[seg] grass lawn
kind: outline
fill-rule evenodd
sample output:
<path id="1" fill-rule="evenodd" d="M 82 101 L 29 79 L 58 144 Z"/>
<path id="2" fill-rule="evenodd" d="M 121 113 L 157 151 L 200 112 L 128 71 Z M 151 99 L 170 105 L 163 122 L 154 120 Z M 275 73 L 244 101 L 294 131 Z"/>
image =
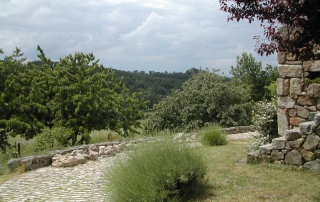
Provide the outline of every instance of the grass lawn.
<path id="1" fill-rule="evenodd" d="M 207 147 L 203 149 L 208 159 L 208 168 L 207 177 L 210 185 L 212 185 L 212 190 L 199 201 L 237 201 L 241 202 L 256 201 L 265 201 L 276 202 L 283 201 L 287 202 L 292 201 L 320 201 L 320 175 L 309 172 L 297 170 L 297 168 L 293 167 L 263 163 L 264 164 L 246 164 L 245 160 L 246 156 L 245 150 L 249 140 L 241 141 L 230 141 L 226 146 Z"/>

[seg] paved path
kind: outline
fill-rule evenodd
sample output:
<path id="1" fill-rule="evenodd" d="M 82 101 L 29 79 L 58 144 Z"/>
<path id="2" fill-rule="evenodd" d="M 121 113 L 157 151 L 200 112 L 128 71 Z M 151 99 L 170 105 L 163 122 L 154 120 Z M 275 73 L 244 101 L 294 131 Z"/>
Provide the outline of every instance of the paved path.
<path id="1" fill-rule="evenodd" d="M 74 201 L 79 202 L 92 201 L 96 202 L 103 201 L 108 201 L 104 193 L 104 180 L 103 176 L 108 167 L 111 165 L 115 158 L 122 154 L 117 154 L 116 156 L 110 157 L 100 158 L 96 161 L 88 161 L 87 163 L 78 165 L 79 166 L 64 168 L 59 168 L 51 166 L 40 168 L 36 170 L 27 172 L 12 179 L 11 179 L 0 186 L 0 201 L 9 202 L 45 201 L 52 202 L 54 201 L 59 202 Z M 254 132 L 246 133 L 228 135 L 229 140 L 243 139 L 250 138 L 258 134 Z"/>
<path id="2" fill-rule="evenodd" d="M 32 201 L 60 201 L 75 201 L 80 202 L 93 201 L 97 202 L 102 201 L 106 201 L 104 193 L 104 180 L 103 175 L 108 166 L 112 164 L 116 156 L 112 157 L 99 158 L 97 161 L 89 161 L 85 164 L 81 164 L 75 167 L 59 168 L 51 166 L 40 168 L 36 170 L 27 172 L 12 179 L 0 185 L 0 202 L 2 197 L 3 202 L 11 201 L 13 202 Z"/>

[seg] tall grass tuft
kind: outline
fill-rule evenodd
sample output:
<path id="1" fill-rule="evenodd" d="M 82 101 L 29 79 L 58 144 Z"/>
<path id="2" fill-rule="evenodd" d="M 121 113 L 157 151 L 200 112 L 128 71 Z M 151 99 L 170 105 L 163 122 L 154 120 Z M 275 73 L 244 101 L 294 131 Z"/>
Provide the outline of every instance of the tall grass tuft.
<path id="1" fill-rule="evenodd" d="M 108 197 L 108 201 L 143 201 L 147 202 L 158 201 L 185 201 L 201 187 L 205 184 L 204 176 L 206 172 L 206 164 L 203 156 L 197 148 L 192 148 L 185 144 L 177 143 L 172 140 L 162 140 L 145 143 L 141 143 L 131 151 L 127 152 L 125 156 L 116 160 L 106 173 L 106 190 Z"/>
<path id="2" fill-rule="evenodd" d="M 200 140 L 203 145 L 212 146 L 224 145 L 227 144 L 227 140 L 226 138 L 227 134 L 226 133 L 220 126 L 216 124 L 212 124 L 201 129 L 199 133 L 200 133 Z"/>

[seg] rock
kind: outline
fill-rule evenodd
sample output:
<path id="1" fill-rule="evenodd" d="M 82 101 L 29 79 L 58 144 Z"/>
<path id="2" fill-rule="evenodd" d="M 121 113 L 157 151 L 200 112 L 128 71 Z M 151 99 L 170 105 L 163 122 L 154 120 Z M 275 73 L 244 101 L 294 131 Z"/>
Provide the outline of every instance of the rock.
<path id="1" fill-rule="evenodd" d="M 288 112 L 289 117 L 295 117 L 297 114 L 297 110 L 295 109 L 289 109 Z"/>
<path id="2" fill-rule="evenodd" d="M 283 137 L 279 137 L 281 138 L 276 138 L 272 140 L 272 145 L 274 149 L 284 149 L 286 145 L 286 139 Z"/>
<path id="3" fill-rule="evenodd" d="M 284 156 L 284 152 L 276 150 L 273 150 L 271 153 L 271 158 L 274 162 L 275 161 L 283 160 L 285 155 Z"/>
<path id="4" fill-rule="evenodd" d="M 300 123 L 299 127 L 300 129 L 301 134 L 303 135 L 307 135 L 311 134 L 315 126 L 315 122 L 314 121 L 310 121 L 308 122 Z"/>
<path id="5" fill-rule="evenodd" d="M 314 83 L 315 84 L 310 84 L 307 89 L 308 92 L 312 92 L 313 93 L 312 97 L 320 97 L 320 84 Z"/>
<path id="6" fill-rule="evenodd" d="M 266 144 L 268 145 L 263 145 L 259 147 L 259 154 L 270 154 L 273 149 L 273 148 L 272 144 Z"/>
<path id="7" fill-rule="evenodd" d="M 278 78 L 277 81 L 277 94 L 280 95 L 288 95 L 289 93 L 289 79 Z"/>
<path id="8" fill-rule="evenodd" d="M 277 113 L 278 119 L 277 118 L 278 128 L 278 133 L 280 136 L 284 136 L 282 135 L 286 133 L 284 132 L 289 129 L 289 124 L 288 119 L 286 113 L 286 111 L 281 109 L 278 109 Z"/>
<path id="9" fill-rule="evenodd" d="M 89 159 L 92 160 L 97 160 L 99 156 L 98 153 L 98 152 L 91 150 L 89 150 Z"/>
<path id="10" fill-rule="evenodd" d="M 23 166 L 27 171 L 28 169 L 28 167 L 31 166 L 34 158 L 33 156 L 28 156 L 30 157 L 25 157 L 20 160 L 20 165 Z"/>
<path id="11" fill-rule="evenodd" d="M 287 130 L 285 134 L 285 139 L 288 141 L 293 141 L 298 139 L 302 137 L 302 135 L 300 131 L 300 129 L 290 129 L 292 130 Z"/>
<path id="12" fill-rule="evenodd" d="M 315 158 L 319 158 L 320 160 L 320 149 L 316 150 L 314 152 L 315 155 Z"/>
<path id="13" fill-rule="evenodd" d="M 308 135 L 303 145 L 303 148 L 307 150 L 311 151 L 316 149 L 320 141 L 320 137 L 315 134 L 312 134 Z"/>
<path id="14" fill-rule="evenodd" d="M 308 170 L 310 170 L 316 173 L 320 174 L 320 159 L 316 159 L 316 160 L 308 162 L 303 165 L 303 169 Z"/>
<path id="15" fill-rule="evenodd" d="M 316 116 L 317 112 L 310 112 L 308 117 L 308 121 L 313 121 L 315 117 L 315 114 Z M 312 110 L 315 111 L 316 111 L 316 109 Z M 310 110 L 311 110 L 311 109 L 310 108 Z"/>
<path id="16" fill-rule="evenodd" d="M 297 95 L 301 95 L 301 79 L 299 78 L 294 78 L 290 79 L 290 96 L 293 97 Z"/>
<path id="17" fill-rule="evenodd" d="M 302 73 L 302 65 L 278 65 L 278 69 L 279 75 L 281 78 L 282 76 L 294 78 L 300 78 Z"/>
<path id="18" fill-rule="evenodd" d="M 113 156 L 115 153 L 114 149 L 113 151 L 113 146 L 108 146 L 105 148 L 105 152 L 104 150 L 105 155 L 109 156 Z"/>
<path id="19" fill-rule="evenodd" d="M 294 141 L 288 141 L 289 146 L 294 149 L 302 148 L 301 147 L 302 145 L 304 140 L 305 139 L 301 138 L 299 139 L 298 139 Z"/>
<path id="20" fill-rule="evenodd" d="M 97 155 L 101 156 L 105 154 L 105 152 L 104 152 L 106 147 L 104 146 L 99 146 L 99 154 Z"/>
<path id="21" fill-rule="evenodd" d="M 301 165 L 302 163 L 302 157 L 298 150 L 293 150 L 287 154 L 285 158 L 285 163 L 289 165 Z"/>
<path id="22" fill-rule="evenodd" d="M 320 61 L 318 60 L 313 60 L 315 61 L 307 60 L 309 61 L 305 61 L 304 60 L 303 65 L 305 71 L 316 72 L 320 71 Z"/>
<path id="23" fill-rule="evenodd" d="M 310 113 L 308 108 L 303 107 L 299 106 L 296 106 L 297 112 L 297 114 L 299 117 L 306 118 L 304 119 L 308 118 L 309 114 Z"/>
<path id="24" fill-rule="evenodd" d="M 278 97 L 278 107 L 282 109 L 285 109 L 294 108 L 295 104 L 295 99 L 292 98 L 287 96 L 282 96 Z"/>
<path id="25" fill-rule="evenodd" d="M 257 151 L 249 152 L 247 155 L 247 163 L 253 163 L 258 162 L 259 150 L 255 150 Z"/>
<path id="26" fill-rule="evenodd" d="M 294 126 L 300 126 L 298 125 L 304 122 L 306 122 L 306 119 L 298 117 L 293 117 L 291 118 L 290 119 L 290 124 Z"/>
<path id="27" fill-rule="evenodd" d="M 317 113 L 314 118 L 314 121 L 316 125 L 320 125 L 320 113 Z"/>
<path id="28" fill-rule="evenodd" d="M 70 156 L 81 156 L 83 152 L 83 150 L 73 150 L 70 154 Z"/>
<path id="29" fill-rule="evenodd" d="M 10 159 L 7 164 L 9 169 L 12 171 L 16 170 L 20 165 L 20 159 Z"/>
<path id="30" fill-rule="evenodd" d="M 97 145 L 92 144 L 92 145 L 89 146 L 89 151 L 92 151 L 99 152 L 99 149 Z"/>
<path id="31" fill-rule="evenodd" d="M 311 161 L 315 159 L 315 156 L 313 152 L 308 151 L 304 149 L 303 148 L 300 152 L 303 158 L 307 161 Z"/>
<path id="32" fill-rule="evenodd" d="M 298 100 L 297 101 L 298 104 L 304 106 L 304 105 L 308 105 L 309 106 L 314 105 L 314 99 L 310 98 L 311 97 L 299 96 Z"/>

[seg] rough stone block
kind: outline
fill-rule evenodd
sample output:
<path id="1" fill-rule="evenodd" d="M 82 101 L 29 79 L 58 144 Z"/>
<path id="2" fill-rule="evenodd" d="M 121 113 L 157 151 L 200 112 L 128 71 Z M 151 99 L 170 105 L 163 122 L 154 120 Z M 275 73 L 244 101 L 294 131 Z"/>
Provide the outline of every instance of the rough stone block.
<path id="1" fill-rule="evenodd" d="M 300 124 L 299 126 L 301 134 L 304 135 L 308 135 L 312 133 L 315 126 L 315 122 L 313 121 L 310 121 L 301 123 Z"/>
<path id="2" fill-rule="evenodd" d="M 310 113 L 308 108 L 303 107 L 299 106 L 296 106 L 297 114 L 299 117 L 307 119 L 305 118 L 308 118 L 309 114 Z"/>
<path id="3" fill-rule="evenodd" d="M 281 137 L 282 136 L 286 133 L 284 132 L 289 129 L 289 122 L 288 118 L 286 114 L 286 111 L 281 109 L 278 109 L 277 114 L 278 120 L 277 118 L 278 128 L 278 133 Z"/>
<path id="4" fill-rule="evenodd" d="M 315 159 L 315 156 L 313 152 L 305 150 L 306 149 L 302 149 L 300 152 L 302 156 L 305 161 L 311 161 Z"/>
<path id="5" fill-rule="evenodd" d="M 297 110 L 295 109 L 289 109 L 288 112 L 289 117 L 295 117 L 297 114 Z"/>
<path id="6" fill-rule="evenodd" d="M 247 154 L 247 163 L 253 163 L 258 162 L 259 151 L 257 149 L 256 151 L 250 152 Z"/>
<path id="7" fill-rule="evenodd" d="M 316 116 L 317 112 L 310 112 L 308 117 L 308 121 L 313 121 L 315 117 L 315 114 Z"/>
<path id="8" fill-rule="evenodd" d="M 290 84 L 289 79 L 278 78 L 277 81 L 277 94 L 280 95 L 288 95 L 289 93 L 289 89 L 290 85 L 288 84 Z"/>
<path id="9" fill-rule="evenodd" d="M 304 106 L 304 105 L 308 105 L 309 106 L 314 105 L 315 102 L 314 99 L 311 98 L 306 96 L 299 96 L 298 100 L 297 101 L 298 104 Z"/>
<path id="10" fill-rule="evenodd" d="M 293 53 L 287 53 L 286 55 L 286 59 L 290 61 L 296 61 L 297 59 L 297 55 Z"/>
<path id="11" fill-rule="evenodd" d="M 293 78 L 291 79 L 290 80 L 290 95 L 291 97 L 295 97 L 297 95 L 301 95 L 301 79 L 297 78 Z"/>
<path id="12" fill-rule="evenodd" d="M 272 140 L 272 145 L 274 149 L 278 149 L 280 150 L 285 148 L 286 144 L 287 141 L 286 141 L 285 137 L 278 137 L 280 138 L 276 138 Z"/>
<path id="13" fill-rule="evenodd" d="M 287 96 L 282 96 L 278 97 L 278 107 L 282 109 L 285 109 L 294 108 L 295 104 L 295 99 L 292 98 Z"/>
<path id="14" fill-rule="evenodd" d="M 302 163 L 302 155 L 300 154 L 298 150 L 293 150 L 287 154 L 285 158 L 285 163 L 289 165 L 301 165 Z"/>
<path id="15" fill-rule="evenodd" d="M 10 159 L 7 164 L 9 169 L 12 171 L 13 171 L 19 167 L 20 165 L 20 160 L 22 159 Z"/>
<path id="16" fill-rule="evenodd" d="M 308 92 L 312 92 L 311 95 L 311 97 L 320 97 L 320 84 L 310 84 L 307 89 Z"/>
<path id="17" fill-rule="evenodd" d="M 20 164 L 22 166 L 27 169 L 30 165 L 31 167 L 34 157 L 32 156 L 28 156 L 30 157 L 25 157 L 21 159 Z"/>
<path id="18" fill-rule="evenodd" d="M 303 64 L 304 71 L 316 72 L 320 71 L 320 61 L 318 60 L 314 61 L 304 61 Z"/>
<path id="19" fill-rule="evenodd" d="M 301 148 L 304 141 L 304 140 L 305 139 L 301 138 L 293 141 L 288 141 L 289 146 L 294 149 L 298 149 Z"/>
<path id="20" fill-rule="evenodd" d="M 270 154 L 273 149 L 273 148 L 272 144 L 266 144 L 268 145 L 263 145 L 259 147 L 259 154 Z"/>
<path id="21" fill-rule="evenodd" d="M 278 62 L 280 64 L 285 64 L 286 62 L 286 53 L 282 52 L 278 52 L 278 56 L 277 54 L 278 58 L 277 56 Z"/>
<path id="22" fill-rule="evenodd" d="M 316 125 L 320 125 L 320 113 L 317 113 L 314 118 L 314 121 Z"/>
<path id="23" fill-rule="evenodd" d="M 274 150 L 271 152 L 271 158 L 274 162 L 275 161 L 283 160 L 285 155 L 284 154 L 282 151 Z"/>
<path id="24" fill-rule="evenodd" d="M 316 107 L 317 106 L 311 106 L 307 108 L 312 112 L 315 112 L 317 110 Z"/>
<path id="25" fill-rule="evenodd" d="M 320 159 L 316 159 L 316 160 L 308 162 L 303 165 L 303 169 L 310 170 L 316 173 L 320 174 Z"/>
<path id="26" fill-rule="evenodd" d="M 309 135 L 308 135 L 303 145 L 303 148 L 309 151 L 315 150 L 320 142 L 320 137 L 315 134 L 311 134 Z"/>
<path id="27" fill-rule="evenodd" d="M 291 118 L 290 119 L 290 124 L 294 126 L 300 126 L 298 125 L 304 122 L 306 122 L 306 119 L 298 117 L 293 117 Z"/>
<path id="28" fill-rule="evenodd" d="M 285 139 L 288 141 L 293 141 L 298 139 L 302 137 L 302 135 L 300 131 L 300 129 L 290 129 L 292 130 L 287 130 L 285 134 Z"/>
<path id="29" fill-rule="evenodd" d="M 278 70 L 280 78 L 281 77 L 283 76 L 283 77 L 300 78 L 302 74 L 302 65 L 280 65 L 282 64 L 278 65 Z"/>

